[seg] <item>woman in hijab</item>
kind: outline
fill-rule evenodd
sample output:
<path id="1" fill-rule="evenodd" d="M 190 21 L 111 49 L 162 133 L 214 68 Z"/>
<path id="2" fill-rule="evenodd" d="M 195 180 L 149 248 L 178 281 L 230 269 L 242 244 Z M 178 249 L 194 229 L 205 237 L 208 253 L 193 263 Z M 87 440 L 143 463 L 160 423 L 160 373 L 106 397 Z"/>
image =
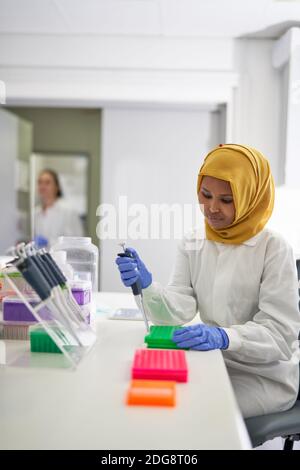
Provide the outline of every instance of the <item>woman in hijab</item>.
<path id="1" fill-rule="evenodd" d="M 202 351 L 218 349 L 222 351 L 237 399 L 244 417 L 256 416 L 290 409 L 296 400 L 299 384 L 299 366 L 292 354 L 296 352 L 300 321 L 298 306 L 298 286 L 295 261 L 291 247 L 279 234 L 265 227 L 272 213 L 274 202 L 274 184 L 268 161 L 260 152 L 253 148 L 234 144 L 226 144 L 216 148 L 207 155 L 198 175 L 197 192 L 201 208 L 205 218 L 205 229 L 186 237 L 179 246 L 174 269 L 169 285 L 164 287 L 152 281 L 152 276 L 134 249 L 129 249 L 135 258 L 118 257 L 116 261 L 124 284 L 128 287 L 139 279 L 143 288 L 143 296 L 148 315 L 154 323 L 162 325 L 182 325 L 192 320 L 199 312 L 202 323 L 184 327 L 175 332 L 173 339 L 178 347 Z"/>

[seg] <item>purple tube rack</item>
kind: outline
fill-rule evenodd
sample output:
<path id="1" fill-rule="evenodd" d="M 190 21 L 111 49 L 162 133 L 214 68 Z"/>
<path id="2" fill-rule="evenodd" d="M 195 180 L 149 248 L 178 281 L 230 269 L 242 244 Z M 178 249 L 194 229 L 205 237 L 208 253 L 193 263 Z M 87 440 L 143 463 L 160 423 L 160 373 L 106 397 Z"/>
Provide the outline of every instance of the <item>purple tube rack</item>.
<path id="1" fill-rule="evenodd" d="M 5 300 L 4 298 L 3 305 L 3 321 L 22 322 L 37 322 L 36 318 L 33 315 L 24 303 L 20 300 Z M 46 320 L 51 319 L 51 315 L 47 308 L 48 307 L 43 307 L 38 313 L 42 318 Z M 37 301 L 29 301 L 30 305 L 34 308 L 39 302 Z"/>
<path id="2" fill-rule="evenodd" d="M 91 299 L 91 293 L 90 289 L 84 289 L 76 288 L 72 288 L 72 293 L 78 305 L 85 305 L 90 303 Z"/>

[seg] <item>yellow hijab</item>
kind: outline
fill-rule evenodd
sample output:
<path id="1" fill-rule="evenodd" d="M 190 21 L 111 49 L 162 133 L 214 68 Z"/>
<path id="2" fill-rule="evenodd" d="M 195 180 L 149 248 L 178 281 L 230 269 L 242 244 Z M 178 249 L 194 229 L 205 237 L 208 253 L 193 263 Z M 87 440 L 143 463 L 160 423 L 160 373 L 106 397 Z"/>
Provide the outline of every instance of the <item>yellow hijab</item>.
<path id="1" fill-rule="evenodd" d="M 224 144 L 212 150 L 206 157 L 198 175 L 197 190 L 197 195 L 199 192 L 203 176 L 210 176 L 230 182 L 235 208 L 235 218 L 232 224 L 223 229 L 214 229 L 205 221 L 207 239 L 228 244 L 240 244 L 254 236 L 262 230 L 269 219 L 272 213 L 274 205 L 274 183 L 268 160 L 256 149 L 246 146 L 235 144 Z"/>

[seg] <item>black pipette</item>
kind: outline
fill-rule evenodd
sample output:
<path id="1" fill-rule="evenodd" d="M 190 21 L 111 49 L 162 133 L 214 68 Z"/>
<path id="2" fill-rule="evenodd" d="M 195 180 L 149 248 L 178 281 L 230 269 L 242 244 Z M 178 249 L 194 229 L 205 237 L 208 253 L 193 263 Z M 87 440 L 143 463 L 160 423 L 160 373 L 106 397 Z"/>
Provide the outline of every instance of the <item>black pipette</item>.
<path id="1" fill-rule="evenodd" d="M 147 332 L 148 331 L 150 330 L 148 320 L 146 315 L 143 301 L 143 297 L 141 284 L 140 279 L 137 279 L 137 280 L 131 287 L 133 294 L 139 306 L 142 313 Z M 134 259 L 135 259 L 132 253 L 125 248 L 125 243 L 121 243 L 120 246 L 122 246 L 124 251 L 123 253 L 118 253 L 118 256 L 123 257 L 128 257 Z"/>

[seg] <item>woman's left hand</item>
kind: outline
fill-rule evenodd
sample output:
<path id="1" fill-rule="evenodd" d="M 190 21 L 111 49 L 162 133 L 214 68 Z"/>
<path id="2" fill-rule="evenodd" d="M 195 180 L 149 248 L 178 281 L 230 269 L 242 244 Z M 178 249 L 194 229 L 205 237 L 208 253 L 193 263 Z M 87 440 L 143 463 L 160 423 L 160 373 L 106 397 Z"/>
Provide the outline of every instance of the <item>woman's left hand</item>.
<path id="1" fill-rule="evenodd" d="M 179 348 L 196 350 L 205 351 L 216 349 L 227 349 L 229 344 L 229 340 L 227 335 L 225 331 L 221 328 L 207 325 L 203 324 L 197 324 L 190 326 L 181 328 L 175 331 L 173 335 L 173 340 Z"/>

